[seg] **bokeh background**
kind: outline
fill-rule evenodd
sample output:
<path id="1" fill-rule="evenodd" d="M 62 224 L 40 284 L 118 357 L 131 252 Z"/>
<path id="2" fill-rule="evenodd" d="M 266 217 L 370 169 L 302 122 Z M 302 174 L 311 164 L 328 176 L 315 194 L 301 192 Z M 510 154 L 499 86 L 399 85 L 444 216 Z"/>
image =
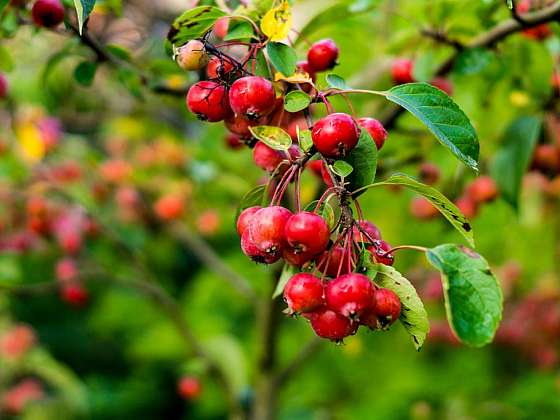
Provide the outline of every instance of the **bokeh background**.
<path id="1" fill-rule="evenodd" d="M 199 76 L 183 72 L 166 54 L 163 43 L 171 21 L 193 3 L 188 1 L 99 0 L 89 22 L 89 35 L 119 60 L 97 63 L 93 79 L 83 69 L 100 58 L 69 29 L 41 30 L 30 24 L 28 11 L 8 5 L 0 16 L 0 70 L 9 82 L 8 97 L 0 102 L 0 418 L 46 419 L 81 418 L 104 419 L 228 419 L 228 402 L 204 360 L 197 356 L 174 317 L 185 318 L 189 329 L 223 369 L 237 400 L 248 410 L 254 399 L 262 342 L 258 326 L 263 314 L 232 284 L 238 276 L 246 280 L 259 298 L 267 298 L 277 268 L 255 265 L 241 253 L 234 223 L 237 205 L 245 193 L 261 182 L 265 174 L 253 164 L 251 151 L 227 146 L 223 124 L 199 123 L 185 107 L 184 92 Z M 495 45 L 473 51 L 445 72 L 454 98 L 470 118 L 480 137 L 482 174 L 492 174 L 493 160 L 507 138 L 506 129 L 522 116 L 539 120 L 538 144 L 557 148 L 557 160 L 537 159 L 524 176 L 518 210 L 501 198 L 478 208 L 472 219 L 478 251 L 486 257 L 501 281 L 506 299 L 505 319 L 494 343 L 478 350 L 459 345 L 447 327 L 438 279 L 420 254 L 404 251 L 397 255 L 395 267 L 414 283 L 425 300 L 433 331 L 419 353 L 399 324 L 387 332 L 361 332 L 338 345 L 322 341 L 288 378 L 278 394 L 277 418 L 286 419 L 551 419 L 560 417 L 560 302 L 558 292 L 560 269 L 560 127 L 556 120 L 558 85 L 555 75 L 560 47 L 558 23 L 549 23 L 545 34 L 513 33 Z M 340 46 L 340 63 L 334 71 L 354 87 L 383 90 L 392 86 L 391 66 L 396 57 L 413 59 L 415 79 L 431 81 L 440 64 L 457 51 L 449 39 L 465 44 L 511 16 L 505 0 L 300 1 L 293 2 L 296 51 L 304 59 L 309 43 L 329 36 Z M 382 176 L 397 170 L 418 177 L 423 164 L 435 164 L 441 173 L 435 185 L 451 198 L 457 200 L 474 177 L 411 116 L 404 114 L 390 125 L 388 142 L 380 153 Z M 433 245 L 463 240 L 441 217 L 410 211 L 414 196 L 407 191 L 374 189 L 362 197 L 362 208 L 391 244 Z M 279 367 L 286 366 L 313 337 L 305 320 L 280 316 L 274 341 Z M 387 117 L 391 107 L 383 99 L 355 95 L 352 100 L 357 116 Z M 304 174 L 304 200 L 312 201 L 323 182 L 311 173 Z M 67 2 L 67 20 L 74 22 L 73 2 Z M 348 110 L 344 101 L 333 99 L 334 109 Z M 533 1 L 535 9 L 552 3 Z M 149 288 L 156 283 L 164 298 Z"/>

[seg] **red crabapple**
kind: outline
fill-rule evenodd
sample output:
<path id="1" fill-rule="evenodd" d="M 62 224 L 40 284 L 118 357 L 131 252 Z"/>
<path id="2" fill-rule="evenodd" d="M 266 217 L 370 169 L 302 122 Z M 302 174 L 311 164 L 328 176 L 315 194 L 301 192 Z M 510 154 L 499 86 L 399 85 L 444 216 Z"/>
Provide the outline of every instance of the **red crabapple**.
<path id="1" fill-rule="evenodd" d="M 8 90 L 8 83 L 6 78 L 4 74 L 0 73 L 0 100 L 5 98 L 7 96 Z"/>
<path id="2" fill-rule="evenodd" d="M 262 169 L 268 172 L 273 172 L 283 160 L 285 160 L 287 157 L 284 153 L 278 150 L 273 149 L 264 143 L 259 140 L 255 145 L 253 152 L 253 159 L 256 165 Z"/>
<path id="3" fill-rule="evenodd" d="M 62 283 L 66 283 L 76 279 L 78 275 L 78 271 L 76 263 L 74 259 L 66 257 L 57 262 L 55 270 L 57 280 Z"/>
<path id="4" fill-rule="evenodd" d="M 228 97 L 226 89 L 223 85 L 212 81 L 200 81 L 193 85 L 189 90 L 187 96 L 187 104 L 190 111 L 196 115 L 199 119 L 211 122 L 216 122 L 228 118 L 231 114 L 231 110 L 228 101 Z"/>
<path id="5" fill-rule="evenodd" d="M 330 231 L 325 219 L 314 213 L 306 211 L 302 211 L 291 216 L 287 222 L 285 228 L 285 236 L 289 245 L 298 251 L 306 253 L 317 254 L 325 250 L 329 242 Z"/>
<path id="6" fill-rule="evenodd" d="M 358 127 L 353 119 L 350 115 L 343 113 L 333 113 L 321 119 L 313 126 L 312 133 L 312 141 L 319 152 L 324 156 L 330 158 L 338 158 L 343 157 L 355 147 L 359 140 L 360 132 Z"/>
<path id="7" fill-rule="evenodd" d="M 299 61 L 297 64 L 297 68 L 302 71 L 308 74 L 310 78 L 314 81 L 316 78 L 316 73 L 315 69 L 311 68 L 308 61 Z"/>
<path id="8" fill-rule="evenodd" d="M 467 219 L 471 219 L 475 217 L 478 211 L 478 206 L 477 202 L 472 199 L 469 195 L 465 195 L 458 198 L 455 202 L 456 206 Z"/>
<path id="9" fill-rule="evenodd" d="M 225 137 L 225 142 L 227 147 L 233 150 L 235 150 L 239 149 L 243 147 L 244 143 L 242 139 L 239 135 L 232 133 L 228 133 Z"/>
<path id="10" fill-rule="evenodd" d="M 394 255 L 386 253 L 392 249 L 390 245 L 386 241 L 382 240 L 376 240 L 372 246 L 367 248 L 373 256 L 377 263 L 379 263 L 390 266 L 394 265 Z"/>
<path id="11" fill-rule="evenodd" d="M 202 69 L 208 64 L 209 58 L 205 48 L 204 43 L 198 40 L 191 40 L 179 49 L 177 53 L 176 60 L 178 64 L 183 70 L 192 71 L 196 71 Z"/>
<path id="12" fill-rule="evenodd" d="M 202 391 L 202 386 L 199 379 L 195 377 L 191 376 L 185 376 L 180 379 L 177 385 L 178 394 L 183 398 L 187 400 L 195 400 L 201 395 Z"/>
<path id="13" fill-rule="evenodd" d="M 317 268 L 320 272 L 324 272 L 327 276 L 332 277 L 336 277 L 338 274 L 339 267 L 341 267 L 340 273 L 344 274 L 348 273 L 348 265 L 349 257 L 344 251 L 342 246 L 337 245 L 328 250 L 324 251 L 318 258 Z M 342 259 L 343 261 L 341 265 Z"/>
<path id="14" fill-rule="evenodd" d="M 489 176 L 480 176 L 471 182 L 471 184 L 466 187 L 466 194 L 471 198 L 477 203 L 489 202 L 493 200 L 497 197 L 498 193 L 497 185 L 493 179 Z"/>
<path id="15" fill-rule="evenodd" d="M 392 290 L 381 288 L 376 290 L 374 294 L 375 310 L 378 317 L 382 325 L 385 326 L 390 325 L 396 321 L 400 315 L 401 309 L 401 303 L 399 298 Z"/>
<path id="16" fill-rule="evenodd" d="M 288 220 L 293 214 L 287 209 L 280 206 L 270 206 L 262 209 L 255 213 L 253 220 L 248 229 L 250 236 L 257 248 L 271 255 L 280 255 L 286 243 L 285 236 L 285 227 Z"/>
<path id="17" fill-rule="evenodd" d="M 539 144 L 535 149 L 533 159 L 533 165 L 534 167 L 543 171 L 549 171 L 553 172 L 560 171 L 560 152 L 557 147 L 551 144 Z"/>
<path id="18" fill-rule="evenodd" d="M 371 243 L 372 240 L 381 240 L 381 233 L 378 227 L 371 222 L 366 220 L 362 220 L 358 222 L 359 226 L 353 226 L 353 238 L 356 243 L 366 242 L 367 243 Z M 364 231 L 368 236 L 361 232 Z"/>
<path id="19" fill-rule="evenodd" d="M 30 327 L 24 324 L 19 324 L 4 332 L 0 338 L 0 355 L 6 358 L 15 359 L 20 357 L 26 353 L 36 343 L 36 336 L 34 330 Z"/>
<path id="20" fill-rule="evenodd" d="M 309 314 L 311 325 L 315 333 L 320 337 L 338 342 L 351 335 L 355 334 L 359 324 L 354 322 L 350 319 L 341 315 L 333 310 L 323 307 Z"/>
<path id="21" fill-rule="evenodd" d="M 4 392 L 1 399 L 0 404 L 4 410 L 8 413 L 16 415 L 22 413 L 28 403 L 40 400 L 44 398 L 45 394 L 42 384 L 37 380 L 33 378 L 28 378 L 21 381 Z"/>
<path id="22" fill-rule="evenodd" d="M 234 66 L 230 60 L 222 58 L 215 56 L 213 56 L 208 63 L 206 72 L 209 79 L 221 79 L 223 78 L 234 69 Z"/>
<path id="23" fill-rule="evenodd" d="M 394 60 L 392 67 L 392 75 L 393 81 L 397 84 L 401 84 L 414 82 L 413 71 L 413 67 L 414 65 L 412 60 L 404 58 Z"/>
<path id="24" fill-rule="evenodd" d="M 237 220 L 237 224 L 236 225 L 239 236 L 242 236 L 245 231 L 249 225 L 252 221 L 255 213 L 263 208 L 260 206 L 254 206 L 245 209 L 241 212 Z"/>
<path id="25" fill-rule="evenodd" d="M 222 39 L 226 37 L 228 33 L 229 25 L 229 17 L 220 17 L 214 24 L 213 29 L 214 33 L 218 38 Z"/>
<path id="26" fill-rule="evenodd" d="M 358 126 L 362 127 L 367 131 L 374 141 L 378 150 L 380 150 L 384 144 L 388 134 L 381 122 L 376 119 L 372 118 L 365 117 L 357 120 Z"/>
<path id="27" fill-rule="evenodd" d="M 64 6 L 60 0 L 37 0 L 33 5 L 31 10 L 33 22 L 38 26 L 49 28 L 59 25 L 64 19 Z"/>
<path id="28" fill-rule="evenodd" d="M 236 80 L 229 89 L 229 101 L 231 108 L 236 115 L 242 115 L 253 121 L 269 114 L 273 109 L 276 103 L 276 95 L 272 83 L 268 80 L 259 76 L 247 76 Z"/>
<path id="29" fill-rule="evenodd" d="M 313 259 L 317 255 L 309 252 L 302 252 L 290 246 L 286 246 L 283 250 L 282 254 L 282 258 L 289 264 L 299 267 L 303 266 L 306 263 Z"/>
<path id="30" fill-rule="evenodd" d="M 419 172 L 419 177 L 422 182 L 426 184 L 431 185 L 436 184 L 440 177 L 440 170 L 434 163 L 425 162 L 420 165 Z"/>
<path id="31" fill-rule="evenodd" d="M 346 317 L 359 317 L 371 304 L 373 294 L 375 290 L 373 284 L 367 276 L 357 273 L 350 273 L 341 276 L 327 283 L 325 295 L 326 297 L 327 306 L 331 309 Z"/>
<path id="32" fill-rule="evenodd" d="M 414 197 L 410 204 L 410 211 L 413 216 L 419 219 L 424 220 L 432 219 L 438 215 L 439 211 L 429 200 L 424 197 Z"/>
<path id="33" fill-rule="evenodd" d="M 225 125 L 228 130 L 232 133 L 236 134 L 243 139 L 252 139 L 252 134 L 250 131 L 250 127 L 266 124 L 267 120 L 265 116 L 259 120 L 255 121 L 250 121 L 242 115 L 235 115 L 225 119 Z"/>
<path id="34" fill-rule="evenodd" d="M 452 83 L 448 79 L 441 77 L 436 77 L 429 83 L 433 86 L 441 90 L 447 94 L 447 95 L 452 96 L 453 92 L 453 87 Z"/>
<path id="35" fill-rule="evenodd" d="M 267 253 L 261 250 L 255 245 L 250 236 L 249 229 L 245 229 L 241 237 L 241 248 L 244 254 L 253 260 L 254 262 L 266 264 L 271 264 L 279 260 L 280 256 L 279 254 L 275 254 Z"/>
<path id="36" fill-rule="evenodd" d="M 307 62 L 310 68 L 317 72 L 325 71 L 333 68 L 337 63 L 339 52 L 340 51 L 332 39 L 325 39 L 314 43 L 308 51 L 307 58 Z"/>
<path id="37" fill-rule="evenodd" d="M 82 307 L 86 304 L 89 299 L 89 295 L 87 290 L 81 284 L 76 282 L 72 282 L 63 286 L 61 290 L 61 296 L 63 300 L 72 306 L 77 307 Z"/>
<path id="38" fill-rule="evenodd" d="M 163 221 L 169 221 L 174 220 L 179 218 L 183 215 L 184 209 L 184 200 L 182 196 L 175 194 L 168 194 L 161 197 L 155 202 L 154 207 L 154 212 L 159 219 Z"/>
<path id="39" fill-rule="evenodd" d="M 284 298 L 287 303 L 291 313 L 302 313 L 314 311 L 323 305 L 324 291 L 324 287 L 322 281 L 317 277 L 308 273 L 297 273 L 286 283 L 284 290 Z"/>

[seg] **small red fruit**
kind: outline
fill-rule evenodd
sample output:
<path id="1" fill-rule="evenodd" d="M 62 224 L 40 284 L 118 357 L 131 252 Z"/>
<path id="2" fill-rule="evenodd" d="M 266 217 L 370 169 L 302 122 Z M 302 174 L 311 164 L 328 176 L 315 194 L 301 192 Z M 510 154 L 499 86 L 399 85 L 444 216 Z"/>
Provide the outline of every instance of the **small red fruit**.
<path id="1" fill-rule="evenodd" d="M 271 264 L 279 260 L 280 256 L 279 254 L 269 254 L 261 250 L 255 245 L 250 236 L 249 229 L 245 229 L 242 235 L 241 240 L 241 248 L 244 254 L 253 260 L 254 262 L 266 264 Z"/>
<path id="2" fill-rule="evenodd" d="M 282 252 L 282 258 L 289 264 L 299 267 L 303 266 L 304 264 L 313 259 L 317 255 L 309 252 L 301 252 L 287 245 Z"/>
<path id="3" fill-rule="evenodd" d="M 320 216 L 314 213 L 306 211 L 302 211 L 291 216 L 287 222 L 285 228 L 285 236 L 288 244 L 296 250 L 304 253 L 317 254 L 325 250 L 329 242 L 330 230 L 325 220 Z"/>
<path id="4" fill-rule="evenodd" d="M 453 87 L 452 83 L 448 79 L 441 77 L 436 77 L 429 83 L 433 86 L 441 90 L 447 94 L 447 95 L 452 96 L 453 92 Z"/>
<path id="5" fill-rule="evenodd" d="M 55 270 L 56 272 L 56 279 L 62 283 L 67 283 L 71 281 L 76 279 L 78 275 L 78 271 L 76 263 L 74 259 L 66 257 L 57 262 Z"/>
<path id="6" fill-rule="evenodd" d="M 324 307 L 309 314 L 311 325 L 315 333 L 320 337 L 338 342 L 351 335 L 355 334 L 359 324 L 354 322 L 350 318 L 345 317 L 330 309 Z"/>
<path id="7" fill-rule="evenodd" d="M 222 17 L 217 20 L 214 24 L 213 29 L 214 33 L 217 37 L 222 39 L 226 37 L 228 33 L 229 25 L 229 17 Z"/>
<path id="8" fill-rule="evenodd" d="M 204 43 L 198 40 L 191 40 L 179 49 L 177 53 L 176 60 L 178 64 L 183 70 L 192 71 L 200 70 L 208 64 L 209 58 L 205 48 Z"/>
<path id="9" fill-rule="evenodd" d="M 6 77 L 3 75 L 5 74 L 0 73 L 0 100 L 5 98 L 7 96 L 8 90 L 8 83 Z"/>
<path id="10" fill-rule="evenodd" d="M 244 209 L 241 213 L 238 218 L 237 223 L 237 231 L 239 236 L 243 236 L 244 232 L 252 221 L 255 213 L 263 208 L 260 206 L 255 206 Z"/>
<path id="11" fill-rule="evenodd" d="M 0 356 L 11 359 L 16 359 L 24 355 L 31 348 L 32 348 L 36 341 L 36 336 L 34 330 L 30 327 L 24 324 L 19 324 L 4 333 L 0 337 Z"/>
<path id="12" fill-rule="evenodd" d="M 328 251 L 324 251 L 318 259 L 317 268 L 320 272 L 324 273 L 330 277 L 337 277 L 338 273 L 339 267 L 341 267 L 340 274 L 344 274 L 348 273 L 348 256 L 343 250 L 342 246 L 336 245 Z M 343 261 L 341 265 L 342 259 Z"/>
<path id="13" fill-rule="evenodd" d="M 308 61 L 299 61 L 297 64 L 297 68 L 302 71 L 308 74 L 313 81 L 315 81 L 316 77 L 316 70 L 314 69 L 310 66 Z"/>
<path id="14" fill-rule="evenodd" d="M 381 288 L 375 291 L 374 296 L 374 302 L 375 311 L 380 321 L 383 326 L 391 325 L 393 323 L 399 318 L 401 309 L 401 303 L 399 298 L 392 290 Z"/>
<path id="15" fill-rule="evenodd" d="M 59 25 L 64 19 L 64 7 L 60 0 L 37 0 L 32 7 L 32 18 L 34 23 L 38 26 L 49 28 Z"/>
<path id="16" fill-rule="evenodd" d="M 199 379 L 195 377 L 191 376 L 185 376 L 179 380 L 177 386 L 178 394 L 183 398 L 187 400 L 194 400 L 200 397 L 202 390 L 202 386 Z"/>
<path id="17" fill-rule="evenodd" d="M 184 211 L 184 201 L 182 197 L 178 195 L 172 194 L 168 194 L 163 196 L 156 201 L 154 205 L 154 211 L 156 215 L 160 220 L 165 221 L 169 221 L 177 219 L 181 217 Z"/>
<path id="18" fill-rule="evenodd" d="M 72 282 L 74 283 L 67 284 L 63 286 L 61 291 L 62 299 L 66 302 L 72 306 L 77 307 L 82 307 L 86 304 L 89 299 L 89 295 L 87 290 L 80 283 Z"/>
<path id="19" fill-rule="evenodd" d="M 228 133 L 225 137 L 225 142 L 227 147 L 233 150 L 237 150 L 243 147 L 244 143 L 239 135 L 232 133 Z"/>
<path id="20" fill-rule="evenodd" d="M 431 219 L 437 216 L 439 212 L 437 208 L 427 199 L 423 197 L 415 197 L 410 204 L 410 211 L 413 216 L 417 218 L 422 220 L 426 220 Z"/>
<path id="21" fill-rule="evenodd" d="M 378 227 L 371 222 L 366 220 L 362 220 L 358 222 L 359 226 L 353 226 L 353 238 L 356 243 L 363 243 L 361 242 L 370 243 L 372 241 L 381 239 L 381 233 Z M 365 231 L 366 235 L 361 231 Z"/>
<path id="22" fill-rule="evenodd" d="M 477 203 L 489 202 L 496 198 L 498 194 L 498 190 L 495 181 L 489 176 L 480 176 L 473 181 L 466 189 L 466 194 L 471 198 Z"/>
<path id="23" fill-rule="evenodd" d="M 229 117 L 225 121 L 225 125 L 228 130 L 232 133 L 236 134 L 243 139 L 252 139 L 252 134 L 250 131 L 250 127 L 258 126 L 259 125 L 263 125 L 267 123 L 267 119 L 264 117 L 257 121 L 250 121 L 242 115 L 237 115 Z"/>
<path id="24" fill-rule="evenodd" d="M 414 65 L 412 60 L 404 58 L 394 60 L 392 67 L 392 75 L 393 81 L 397 84 L 401 84 L 414 82 L 413 71 L 413 67 Z"/>
<path id="25" fill-rule="evenodd" d="M 291 277 L 284 289 L 284 298 L 287 303 L 289 308 L 292 313 L 304 313 L 313 311 L 323 306 L 324 288 L 322 281 L 316 276 L 306 273 L 299 273 Z"/>
<path id="26" fill-rule="evenodd" d="M 433 163 L 425 162 L 420 165 L 419 172 L 419 177 L 422 182 L 426 184 L 431 185 L 436 184 L 440 177 L 440 171 L 438 167 Z"/>
<path id="27" fill-rule="evenodd" d="M 334 41 L 330 39 L 324 39 L 313 44 L 308 51 L 307 58 L 307 63 L 314 71 L 319 72 L 325 71 L 333 68 L 337 63 L 339 52 L 339 50 Z"/>
<path id="28" fill-rule="evenodd" d="M 268 115 L 274 107 L 276 102 L 276 95 L 272 83 L 263 77 L 257 76 L 247 76 L 236 80 L 232 85 L 229 92 L 229 100 L 231 108 L 236 115 L 242 115 L 253 121 L 257 120 L 262 117 Z"/>
<path id="29" fill-rule="evenodd" d="M 211 81 L 200 81 L 193 85 L 189 90 L 187 96 L 187 105 L 191 112 L 197 115 L 198 118 L 209 122 L 217 122 L 229 117 L 231 114 L 226 88 L 221 84 Z"/>
<path id="30" fill-rule="evenodd" d="M 273 172 L 283 160 L 287 159 L 287 156 L 283 152 L 273 149 L 264 143 L 259 140 L 255 145 L 253 152 L 253 159 L 256 165 L 262 169 L 269 172 Z"/>
<path id="31" fill-rule="evenodd" d="M 381 122 L 373 118 L 364 117 L 357 120 L 357 125 L 363 128 L 367 131 L 374 141 L 376 145 L 378 150 L 380 150 L 384 144 L 388 134 Z"/>
<path id="32" fill-rule="evenodd" d="M 478 211 L 478 204 L 470 196 L 467 195 L 460 197 L 456 200 L 455 204 L 466 218 L 471 219 L 475 217 Z"/>
<path id="33" fill-rule="evenodd" d="M 560 150 L 555 146 L 551 144 L 541 144 L 536 147 L 533 158 L 533 166 L 536 168 L 546 172 L 547 171 L 555 172 L 560 171 Z"/>
<path id="34" fill-rule="evenodd" d="M 282 251 L 286 244 L 285 235 L 285 227 L 288 220 L 293 214 L 287 209 L 280 206 L 272 206 L 263 208 L 254 214 L 253 220 L 249 227 L 248 231 L 252 240 L 258 249 L 271 255 L 281 255 Z"/>
<path id="35" fill-rule="evenodd" d="M 394 255 L 386 253 L 392 249 L 392 248 L 386 241 L 382 240 L 376 240 L 372 246 L 367 248 L 373 256 L 375 260 L 379 263 L 390 266 L 394 265 Z"/>
<path id="36" fill-rule="evenodd" d="M 327 306 L 331 309 L 346 317 L 359 317 L 371 304 L 374 291 L 374 286 L 367 276 L 357 273 L 351 273 L 340 276 L 329 282 L 326 287 L 326 298 Z"/>
<path id="37" fill-rule="evenodd" d="M 319 152 L 324 156 L 330 158 L 339 158 L 344 156 L 355 147 L 359 139 L 360 131 L 357 125 L 350 115 L 343 113 L 333 113 L 319 120 L 314 126 L 312 130 L 312 141 Z"/>
<path id="38" fill-rule="evenodd" d="M 235 68 L 231 61 L 215 56 L 213 56 L 208 63 L 206 72 L 209 79 L 222 79 Z"/>
<path id="39" fill-rule="evenodd" d="M 33 378 L 28 378 L 21 381 L 4 392 L 1 398 L 0 404 L 7 413 L 16 415 L 22 413 L 28 403 L 40 400 L 44 398 L 45 394 L 42 384 L 37 380 Z"/>

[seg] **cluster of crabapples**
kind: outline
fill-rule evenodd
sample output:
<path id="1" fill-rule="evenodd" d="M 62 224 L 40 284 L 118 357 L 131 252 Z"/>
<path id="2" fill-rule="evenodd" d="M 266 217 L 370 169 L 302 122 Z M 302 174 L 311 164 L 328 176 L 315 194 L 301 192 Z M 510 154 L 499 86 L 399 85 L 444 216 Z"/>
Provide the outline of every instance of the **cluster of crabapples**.
<path id="1" fill-rule="evenodd" d="M 381 239 L 380 231 L 374 224 L 366 220 L 355 221 L 347 204 L 345 216 L 333 229 L 318 211 L 329 191 L 341 199 L 346 193 L 340 178 L 329 168 L 331 162 L 343 158 L 357 146 L 362 128 L 366 130 L 379 150 L 383 145 L 388 134 L 382 124 L 374 118 L 361 118 L 356 120 L 350 115 L 338 112 L 330 113 L 313 124 L 308 110 L 306 118 L 300 113 L 285 113 L 283 93 L 278 94 L 274 84 L 266 78 L 249 73 L 242 63 L 223 53 L 205 40 L 192 40 L 176 51 L 176 61 L 185 70 L 206 70 L 207 79 L 193 84 L 187 95 L 187 106 L 199 119 L 210 122 L 224 121 L 230 134 L 229 145 L 246 145 L 252 148 L 255 165 L 271 173 L 271 185 L 275 186 L 269 207 L 255 206 L 243 209 L 237 221 L 237 231 L 241 238 L 241 250 L 256 263 L 272 264 L 282 259 L 287 263 L 306 271 L 294 275 L 284 288 L 290 314 L 300 314 L 309 319 L 316 335 L 336 342 L 355 333 L 359 325 L 365 325 L 373 329 L 388 327 L 400 316 L 400 300 L 394 292 L 378 287 L 366 275 L 359 273 L 358 259 L 366 252 L 377 263 L 392 265 L 394 261 L 390 245 Z M 313 147 L 313 152 L 304 153 L 295 144 L 286 151 L 278 151 L 253 137 L 252 127 L 268 125 L 284 128 L 297 143 L 297 131 L 292 127 L 296 122 L 299 130 L 309 129 Z M 316 73 L 332 69 L 337 63 L 339 51 L 333 40 L 325 39 L 312 44 L 307 53 L 307 61 L 297 63 L 298 70 L 314 81 Z M 314 211 L 301 211 L 299 192 L 300 173 L 307 166 L 316 174 L 324 179 L 327 189 Z M 293 181 L 297 211 L 293 212 L 282 205 L 284 194 Z M 310 83 L 303 83 L 300 88 L 316 98 L 321 96 Z M 322 159 L 311 160 L 316 151 Z"/>

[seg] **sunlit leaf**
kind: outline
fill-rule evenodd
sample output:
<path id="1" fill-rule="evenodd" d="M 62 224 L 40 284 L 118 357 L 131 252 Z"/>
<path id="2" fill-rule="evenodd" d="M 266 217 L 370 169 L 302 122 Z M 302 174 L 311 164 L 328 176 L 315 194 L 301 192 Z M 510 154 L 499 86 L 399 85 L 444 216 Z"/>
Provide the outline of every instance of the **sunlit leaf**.
<path id="1" fill-rule="evenodd" d="M 297 112 L 307 108 L 311 102 L 311 99 L 309 95 L 302 91 L 296 90 L 298 91 L 292 91 L 287 94 L 284 99 L 284 109 L 289 112 Z"/>
<path id="2" fill-rule="evenodd" d="M 78 27 L 80 35 L 82 34 L 84 24 L 87 19 L 95 6 L 96 0 L 74 0 L 75 8 L 77 13 L 78 23 Z"/>
<path id="3" fill-rule="evenodd" d="M 262 19 L 261 24 L 261 31 L 272 41 L 280 41 L 286 38 L 292 26 L 292 16 L 290 6 L 288 0 L 283 0 L 280 5 L 269 10 Z"/>
<path id="4" fill-rule="evenodd" d="M 290 135 L 285 131 L 279 127 L 271 126 L 257 126 L 255 127 L 250 127 L 250 130 L 254 137 L 260 140 L 267 145 L 272 148 L 276 150 L 282 150 L 280 151 L 288 150 L 292 144 L 292 140 Z"/>

